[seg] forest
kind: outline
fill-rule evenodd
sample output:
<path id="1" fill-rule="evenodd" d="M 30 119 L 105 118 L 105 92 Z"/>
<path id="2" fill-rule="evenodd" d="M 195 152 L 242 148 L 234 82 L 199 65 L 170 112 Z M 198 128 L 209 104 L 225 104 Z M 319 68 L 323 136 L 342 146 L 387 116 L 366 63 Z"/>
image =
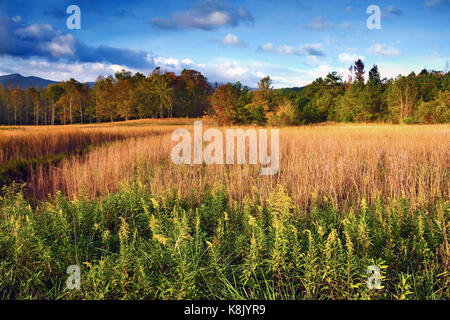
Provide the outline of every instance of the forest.
<path id="1" fill-rule="evenodd" d="M 327 121 L 348 122 L 427 123 L 446 123 L 450 121 L 450 72 L 423 70 L 418 74 L 412 72 L 406 76 L 400 75 L 394 79 L 382 79 L 376 64 L 367 73 L 363 62 L 359 59 L 350 67 L 348 78 L 344 79 L 336 72 L 331 72 L 324 78 L 319 78 L 303 88 L 273 89 L 270 76 L 262 78 L 255 89 L 239 83 L 213 84 L 200 72 L 193 70 L 183 70 L 180 75 L 157 68 L 148 76 L 138 72 L 134 74 L 125 70 L 106 77 L 99 76 L 92 87 L 73 79 L 50 85 L 44 89 L 34 88 L 23 89 L 9 84 L 6 88 L 0 85 L 0 125 L 45 125 L 108 122 L 148 118 L 187 118 L 209 116 L 219 124 L 246 124 L 279 126 L 315 123 Z"/>

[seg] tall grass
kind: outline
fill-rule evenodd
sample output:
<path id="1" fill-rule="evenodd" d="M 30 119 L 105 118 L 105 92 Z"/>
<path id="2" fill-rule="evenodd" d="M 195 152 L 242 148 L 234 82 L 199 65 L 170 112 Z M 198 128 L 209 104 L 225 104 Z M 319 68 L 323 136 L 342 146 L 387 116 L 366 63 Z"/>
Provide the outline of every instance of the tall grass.
<path id="1" fill-rule="evenodd" d="M 104 144 L 112 141 L 123 140 L 129 137 L 145 136 L 149 135 L 158 134 L 161 130 L 157 128 L 132 128 L 112 127 L 104 126 L 99 128 L 91 126 L 88 127 L 75 126 L 71 127 L 51 127 L 23 128 L 22 130 L 6 131 L 0 131 L 0 164 L 11 160 L 20 159 L 30 159 L 77 150 L 81 150 L 89 146 Z"/>
<path id="2" fill-rule="evenodd" d="M 229 206 L 228 191 L 220 183 L 206 193 L 200 205 L 192 206 L 174 190 L 163 195 L 150 193 L 144 183 L 121 185 L 118 191 L 99 200 L 91 200 L 86 196 L 69 200 L 59 193 L 36 210 L 32 209 L 18 190 L 8 189 L 0 200 L 0 297 L 10 299 L 435 299 L 450 298 L 448 233 L 449 229 L 449 202 L 437 201 L 431 211 L 424 208 L 413 208 L 406 197 L 384 201 L 378 197 L 372 206 L 363 201 L 348 211 L 336 211 L 328 198 L 319 206 L 314 197 L 311 210 L 305 211 L 295 207 L 292 199 L 282 186 L 274 187 L 267 200 L 252 200 L 249 195 L 244 196 L 243 205 Z M 69 290 L 66 286 L 66 270 L 69 265 L 81 266 L 81 290 Z M 371 290 L 366 287 L 368 265 L 377 265 L 382 269 L 381 289 Z"/>
<path id="3" fill-rule="evenodd" d="M 158 136 L 135 138 L 94 150 L 85 156 L 66 159 L 49 171 L 40 170 L 31 177 L 30 184 L 36 198 L 42 198 L 59 190 L 72 197 L 83 190 L 93 197 L 117 190 L 120 182 L 134 181 L 138 178 L 149 183 L 153 192 L 175 187 L 186 196 L 192 189 L 196 190 L 196 199 L 200 202 L 203 194 L 219 181 L 226 187 L 231 205 L 235 200 L 241 205 L 246 194 L 255 200 L 254 188 L 258 190 L 261 198 L 266 199 L 273 188 L 278 184 L 283 185 L 290 194 L 294 203 L 304 209 L 310 208 L 312 204 L 311 194 L 316 194 L 319 202 L 326 197 L 336 209 L 347 209 L 364 199 L 372 205 L 374 198 L 397 198 L 404 196 L 410 200 L 413 206 L 426 203 L 433 204 L 436 199 L 449 199 L 450 131 L 449 126 L 318 126 L 282 129 L 280 136 L 280 170 L 276 176 L 265 177 L 259 176 L 259 166 L 249 165 L 234 165 L 230 166 L 216 165 L 173 165 L 170 159 L 172 144 L 170 139 L 171 129 Z"/>

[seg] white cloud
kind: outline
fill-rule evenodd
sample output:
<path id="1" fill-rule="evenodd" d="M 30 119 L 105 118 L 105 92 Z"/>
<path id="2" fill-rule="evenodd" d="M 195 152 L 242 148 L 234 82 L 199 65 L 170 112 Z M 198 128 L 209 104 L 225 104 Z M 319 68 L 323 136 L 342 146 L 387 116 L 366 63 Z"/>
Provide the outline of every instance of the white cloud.
<path id="1" fill-rule="evenodd" d="M 214 11 L 202 17 L 195 17 L 193 18 L 191 23 L 194 25 L 198 26 L 200 28 L 208 28 L 211 26 L 219 27 L 227 25 L 231 20 L 230 14 L 218 11 Z"/>
<path id="2" fill-rule="evenodd" d="M 235 45 L 239 43 L 238 37 L 237 36 L 230 33 L 225 36 L 225 37 L 222 41 L 223 44 L 228 45 Z"/>
<path id="3" fill-rule="evenodd" d="M 340 53 L 338 57 L 340 62 L 345 63 L 353 63 L 359 59 L 364 60 L 365 58 L 364 56 L 360 56 L 355 54 L 352 54 L 344 52 L 342 53 Z"/>
<path id="4" fill-rule="evenodd" d="M 193 61 L 190 59 L 184 59 L 183 58 L 182 63 L 187 64 L 193 64 Z"/>
<path id="5" fill-rule="evenodd" d="M 51 42 L 47 42 L 45 46 L 48 51 L 53 57 L 57 57 L 69 55 L 73 55 L 74 53 L 74 45 L 75 41 L 72 35 L 68 34 L 66 35 L 61 35 L 54 38 L 53 38 Z"/>
<path id="6" fill-rule="evenodd" d="M 296 54 L 296 52 L 293 47 L 287 45 L 283 45 L 279 47 L 278 50 L 279 53 L 284 54 L 292 55 Z"/>
<path id="7" fill-rule="evenodd" d="M 241 23 L 253 23 L 253 16 L 247 10 L 242 7 L 236 7 L 232 4 L 225 1 L 217 0 L 199 0 L 186 11 L 176 11 L 171 13 L 169 18 L 153 18 L 151 21 L 152 25 L 163 30 L 187 28 L 193 29 L 214 30 L 226 26 L 236 27 Z"/>
<path id="8" fill-rule="evenodd" d="M 282 45 L 278 46 L 277 53 L 287 55 L 295 55 L 318 56 L 325 56 L 324 50 L 322 45 L 318 43 L 313 44 L 306 44 L 295 48 L 289 45 Z M 261 46 L 260 45 L 260 50 L 267 52 L 272 52 L 270 53 L 276 52 L 273 44 L 269 42 Z"/>
<path id="9" fill-rule="evenodd" d="M 158 66 L 164 65 L 167 66 L 171 66 L 176 67 L 180 64 L 178 60 L 172 57 L 167 58 L 161 57 L 155 57 L 154 59 L 154 63 Z"/>
<path id="10" fill-rule="evenodd" d="M 212 66 L 208 68 L 210 72 L 214 72 L 216 73 L 225 79 L 232 79 L 236 81 L 243 78 L 248 76 L 249 70 L 248 68 L 239 64 L 238 62 L 234 61 L 225 61 L 227 62 L 220 63 Z"/>
<path id="11" fill-rule="evenodd" d="M 0 57 L 0 73 L 2 74 L 19 73 L 25 76 L 35 76 L 56 81 L 62 81 L 74 78 L 81 82 L 87 82 L 94 81 L 100 75 L 107 76 L 123 69 L 129 70 L 136 73 L 138 70 L 131 69 L 123 65 L 119 65 L 104 63 L 72 63 L 52 62 L 39 58 L 27 59 L 5 57 Z M 145 73 L 151 73 L 150 69 Z M 138 71 L 143 72 L 143 70 Z"/>
<path id="12" fill-rule="evenodd" d="M 223 45 L 229 46 L 233 46 L 246 47 L 247 45 L 248 44 L 244 41 L 240 41 L 238 37 L 239 36 L 233 35 L 235 34 L 228 33 L 221 41 Z"/>
<path id="13" fill-rule="evenodd" d="M 18 15 L 13 17 L 12 16 L 11 20 L 16 23 L 18 23 L 22 22 L 22 17 Z"/>
<path id="14" fill-rule="evenodd" d="M 398 49 L 394 47 L 388 46 L 390 45 L 377 43 L 373 45 L 368 49 L 369 53 L 382 57 L 400 56 L 402 52 Z"/>
<path id="15" fill-rule="evenodd" d="M 377 64 L 377 65 L 380 71 L 381 78 L 396 78 L 399 74 L 406 76 L 412 72 L 413 70 L 417 75 L 421 70 L 422 69 L 415 67 L 417 68 L 404 67 L 394 63 L 387 63 L 381 62 Z"/>
<path id="16" fill-rule="evenodd" d="M 271 42 L 267 43 L 261 46 L 260 49 L 267 52 L 274 52 L 275 50 L 274 46 Z"/>
<path id="17" fill-rule="evenodd" d="M 43 38 L 45 36 L 49 34 L 53 35 L 54 31 L 53 27 L 51 25 L 47 24 L 34 24 L 26 27 L 20 28 L 17 29 L 16 33 L 21 36 L 26 37 L 39 37 Z"/>
<path id="18" fill-rule="evenodd" d="M 171 57 L 167 58 L 158 56 L 154 58 L 154 62 L 156 66 L 158 66 L 164 71 L 179 73 L 184 69 L 201 69 L 202 65 L 195 64 L 191 59 L 187 59 L 187 58 L 180 61 L 178 59 Z"/>
<path id="19" fill-rule="evenodd" d="M 124 69 L 128 69 L 123 67 L 125 66 L 123 66 L 114 64 L 107 67 L 115 73 L 119 72 Z"/>

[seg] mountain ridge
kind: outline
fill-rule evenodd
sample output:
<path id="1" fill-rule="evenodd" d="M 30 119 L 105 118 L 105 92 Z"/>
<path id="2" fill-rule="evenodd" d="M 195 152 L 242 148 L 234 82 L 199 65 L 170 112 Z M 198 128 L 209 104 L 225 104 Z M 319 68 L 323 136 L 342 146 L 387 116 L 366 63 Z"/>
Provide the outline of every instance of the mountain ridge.
<path id="1" fill-rule="evenodd" d="M 4 88 L 8 88 L 9 84 L 12 84 L 13 88 L 17 86 L 15 85 L 19 85 L 21 89 L 25 89 L 34 87 L 35 88 L 45 88 L 51 84 L 56 84 L 62 81 L 56 81 L 42 78 L 35 76 L 23 76 L 18 73 L 9 74 L 0 76 L 0 82 Z M 94 83 L 95 82 L 85 82 L 92 88 Z"/>
<path id="2" fill-rule="evenodd" d="M 44 88 L 51 84 L 55 84 L 59 82 L 34 76 L 30 76 L 26 77 L 18 73 L 11 74 L 0 76 L 0 83 L 6 88 L 11 84 L 14 88 L 17 84 L 23 89 L 34 87 L 39 88 Z"/>

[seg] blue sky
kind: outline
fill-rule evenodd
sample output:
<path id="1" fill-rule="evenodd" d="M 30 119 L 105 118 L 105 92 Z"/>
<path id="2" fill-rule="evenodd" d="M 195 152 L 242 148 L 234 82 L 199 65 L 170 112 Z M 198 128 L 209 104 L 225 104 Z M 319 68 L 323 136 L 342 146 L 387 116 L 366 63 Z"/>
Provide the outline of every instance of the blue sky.
<path id="1" fill-rule="evenodd" d="M 0 0 L 0 74 L 17 73 L 35 75 L 54 80 L 63 80 L 73 77 L 81 81 L 94 81 L 97 76 L 112 74 L 122 68 L 147 74 L 157 65 L 164 70 L 179 72 L 184 68 L 194 68 L 205 74 L 210 81 L 240 81 L 254 88 L 259 79 L 267 75 L 273 79 L 274 87 L 302 86 L 332 71 L 336 71 L 346 78 L 348 68 L 355 59 L 362 58 L 368 71 L 373 64 L 378 65 L 382 75 L 388 78 L 424 69 L 444 70 L 450 59 L 450 0 L 405 0 L 379 1 L 349 0 L 313 1 L 291 0 L 243 0 L 239 1 L 197 0 L 193 1 L 169 0 L 164 1 L 66 0 L 54 1 Z M 67 6 L 77 4 L 81 10 L 81 30 L 69 30 L 66 26 Z M 366 12 L 368 5 L 378 5 L 381 10 L 381 30 L 369 30 L 365 23 L 370 14 Z"/>

